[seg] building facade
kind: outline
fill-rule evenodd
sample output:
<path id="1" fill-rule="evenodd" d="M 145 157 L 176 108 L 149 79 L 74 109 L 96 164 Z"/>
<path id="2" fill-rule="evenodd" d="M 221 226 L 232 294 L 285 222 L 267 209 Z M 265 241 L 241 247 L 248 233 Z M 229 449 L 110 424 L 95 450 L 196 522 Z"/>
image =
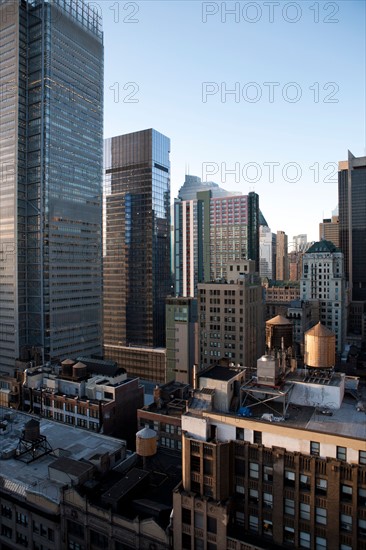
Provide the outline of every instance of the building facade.
<path id="1" fill-rule="evenodd" d="M 103 87 L 103 41 L 100 18 L 96 9 L 83 2 L 74 7 L 64 0 L 52 2 L 38 0 L 19 2 L 4 1 L 0 6 L 0 69 L 5 90 L 0 107 L 0 163 L 1 167 L 0 206 L 0 362 L 10 371 L 25 346 L 36 348 L 44 360 L 79 353 L 101 353 L 101 263 Z"/>
<path id="2" fill-rule="evenodd" d="M 136 430 L 136 412 L 144 403 L 144 391 L 138 379 L 128 377 L 125 371 L 114 366 L 105 367 L 96 373 L 91 372 L 85 364 L 66 359 L 60 367 L 49 368 L 35 367 L 26 370 L 21 390 L 21 399 L 22 410 L 62 423 L 96 432 L 123 438 L 128 441 L 129 448 L 134 448 L 134 437 Z"/>
<path id="3" fill-rule="evenodd" d="M 264 339 L 263 302 L 262 289 L 259 276 L 255 271 L 255 262 L 251 261 L 231 262 L 227 265 L 228 280 L 213 283 L 202 283 L 198 285 L 198 310 L 200 329 L 200 367 L 203 368 L 222 360 L 249 368 L 253 368 L 264 350 Z"/>
<path id="4" fill-rule="evenodd" d="M 182 383 L 192 384 L 193 380 L 193 365 L 198 362 L 199 338 L 198 327 L 197 302 L 197 298 L 171 297 L 166 300 L 166 381 L 175 380 Z"/>
<path id="5" fill-rule="evenodd" d="M 319 224 L 319 240 L 326 240 L 332 242 L 338 249 L 340 245 L 339 236 L 339 219 L 338 215 L 333 215 L 332 218 L 324 219 L 322 223 Z"/>
<path id="6" fill-rule="evenodd" d="M 108 357 L 108 345 L 160 347 L 165 345 L 165 299 L 171 292 L 170 265 L 170 140 L 155 130 L 150 129 L 105 140 L 106 246 L 104 260 L 104 334 L 105 353 Z"/>
<path id="7" fill-rule="evenodd" d="M 243 550 L 293 548 L 319 550 L 349 550 L 366 548 L 366 455 L 364 422 L 352 405 L 343 403 L 330 420 L 325 415 L 320 419 L 316 408 L 296 406 L 287 408 L 287 418 L 279 422 L 269 420 L 267 415 L 242 418 L 237 414 L 203 411 L 201 415 L 191 413 L 182 416 L 182 481 L 173 494 L 173 525 L 174 547 L 180 550 L 193 548 Z M 324 386 L 315 390 L 316 383 L 313 391 L 324 392 Z M 262 386 L 258 391 L 265 391 Z"/>
<path id="8" fill-rule="evenodd" d="M 277 231 L 276 240 L 276 280 L 288 281 L 289 279 L 288 249 L 288 237 L 284 231 Z"/>
<path id="9" fill-rule="evenodd" d="M 265 277 L 271 280 L 276 278 L 276 235 L 272 233 L 269 227 L 264 225 L 260 225 L 260 231 L 259 229 L 260 237 L 260 277 Z"/>
<path id="10" fill-rule="evenodd" d="M 352 295 L 351 297 L 352 301 L 366 301 L 366 257 L 364 252 L 366 240 L 366 205 L 365 201 L 366 193 L 366 157 L 355 157 L 349 152 L 348 157 L 348 161 L 340 162 L 338 176 L 339 212 L 339 246 L 344 255 L 345 269 L 345 275 L 348 282 Z"/>
<path id="11" fill-rule="evenodd" d="M 303 258 L 303 272 L 300 289 L 301 295 L 301 299 L 305 301 L 319 301 L 319 320 L 336 334 L 336 348 L 338 353 L 342 352 L 345 341 L 346 329 L 346 312 L 348 306 L 345 285 L 345 281 L 343 261 L 344 255 L 336 248 L 334 244 L 328 241 L 321 241 L 311 246 Z"/>
<path id="12" fill-rule="evenodd" d="M 105 345 L 105 356 L 109 359 L 116 362 L 120 367 L 126 370 L 131 377 L 137 377 L 157 383 L 165 383 L 167 374 L 166 363 L 167 357 L 166 352 L 166 348 L 156 348 L 129 346 L 123 346 L 119 345 Z"/>
<path id="13" fill-rule="evenodd" d="M 240 261 L 244 259 L 255 260 L 256 270 L 259 271 L 259 198 L 257 194 L 252 192 L 247 195 L 220 197 L 212 197 L 212 191 L 197 192 L 197 198 L 193 200 L 176 200 L 174 207 L 174 257 L 175 293 L 182 296 L 197 296 L 197 284 L 201 282 L 209 282 L 226 276 L 226 266 L 229 261 Z"/>

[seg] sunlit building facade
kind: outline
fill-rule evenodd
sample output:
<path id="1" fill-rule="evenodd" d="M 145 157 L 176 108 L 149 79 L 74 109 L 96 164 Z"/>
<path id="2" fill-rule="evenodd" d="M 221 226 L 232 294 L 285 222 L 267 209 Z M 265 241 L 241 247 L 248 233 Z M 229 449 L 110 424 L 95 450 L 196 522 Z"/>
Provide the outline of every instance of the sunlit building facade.
<path id="1" fill-rule="evenodd" d="M 24 349 L 37 349 L 42 361 L 74 354 L 101 353 L 101 210 L 103 123 L 103 40 L 100 17 L 95 9 L 84 2 L 70 3 L 63 0 L 25 0 L 21 2 L 6 0 L 0 3 L 0 69 L 2 92 L 0 110 L 0 364 L 10 372 L 14 367 L 15 359 L 25 354 Z"/>
<path id="2" fill-rule="evenodd" d="M 111 138 L 105 141 L 105 161 L 106 229 L 104 267 L 104 340 L 106 357 L 116 346 L 159 347 L 165 346 L 165 299 L 171 291 L 170 262 L 170 139 L 152 129 L 142 131 Z M 118 361 L 114 354 L 113 359 Z"/>

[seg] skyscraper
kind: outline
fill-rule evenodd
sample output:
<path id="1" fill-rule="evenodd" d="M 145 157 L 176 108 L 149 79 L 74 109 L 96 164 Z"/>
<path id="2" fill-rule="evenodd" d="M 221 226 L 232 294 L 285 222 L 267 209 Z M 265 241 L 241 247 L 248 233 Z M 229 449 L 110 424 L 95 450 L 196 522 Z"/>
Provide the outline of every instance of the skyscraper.
<path id="1" fill-rule="evenodd" d="M 261 277 L 271 279 L 276 279 L 276 235 L 272 233 L 262 213 L 260 211 L 259 218 L 259 230 L 260 252 L 260 262 L 259 273 Z"/>
<path id="2" fill-rule="evenodd" d="M 255 261 L 242 260 L 235 262 L 229 262 L 227 268 L 227 279 L 214 282 L 202 283 L 198 284 L 198 310 L 200 322 L 200 367 L 204 368 L 216 362 L 224 360 L 228 363 L 232 362 L 251 369 L 255 367 L 257 359 L 264 353 L 264 325 L 263 318 L 264 308 L 262 288 L 259 275 L 255 270 Z"/>
<path id="3" fill-rule="evenodd" d="M 152 129 L 111 138 L 105 141 L 106 244 L 104 260 L 104 340 L 106 356 L 121 362 L 117 350 L 126 346 L 147 347 L 160 347 L 165 345 L 165 299 L 171 292 L 170 263 L 170 139 Z M 114 351 L 111 357 L 111 345 Z"/>
<path id="4" fill-rule="evenodd" d="M 229 196 L 221 198 L 212 198 L 212 191 L 197 192 L 197 198 L 193 200 L 176 200 L 174 206 L 174 263 L 175 293 L 181 296 L 196 296 L 198 282 L 209 282 L 226 276 L 227 262 L 251 259 L 255 262 L 255 270 L 259 272 L 259 198 L 257 194 L 252 192 L 247 195 Z"/>
<path id="5" fill-rule="evenodd" d="M 289 273 L 288 250 L 288 237 L 284 231 L 277 231 L 276 242 L 276 280 L 282 280 L 286 281 L 289 280 Z"/>
<path id="6" fill-rule="evenodd" d="M 324 219 L 322 223 L 319 223 L 319 240 L 327 240 L 333 242 L 336 247 L 339 247 L 339 219 L 338 215 L 332 215 L 332 218 Z"/>
<path id="7" fill-rule="evenodd" d="M 17 357 L 27 359 L 27 347 L 36 348 L 42 360 L 79 354 L 101 353 L 101 212 L 103 97 L 103 39 L 100 19 L 96 10 L 82 1 L 73 3 L 62 0 L 25 0 L 21 2 L 2 0 L 0 4 L 0 72 L 1 77 L 0 134 L 0 364 L 11 371 Z"/>
<path id="8" fill-rule="evenodd" d="M 303 256 L 303 271 L 301 281 L 301 300 L 310 302 L 319 301 L 319 321 L 336 334 L 336 346 L 338 354 L 342 352 L 345 340 L 346 324 L 345 319 L 347 304 L 345 288 L 344 265 L 344 256 L 338 248 L 331 242 L 323 240 L 313 244 Z"/>
<path id="9" fill-rule="evenodd" d="M 339 210 L 339 240 L 340 248 L 344 255 L 346 279 L 349 283 L 353 301 L 366 301 L 366 257 L 365 253 L 366 247 L 366 157 L 354 157 L 351 152 L 348 152 L 348 161 L 340 162 L 338 176 Z"/>

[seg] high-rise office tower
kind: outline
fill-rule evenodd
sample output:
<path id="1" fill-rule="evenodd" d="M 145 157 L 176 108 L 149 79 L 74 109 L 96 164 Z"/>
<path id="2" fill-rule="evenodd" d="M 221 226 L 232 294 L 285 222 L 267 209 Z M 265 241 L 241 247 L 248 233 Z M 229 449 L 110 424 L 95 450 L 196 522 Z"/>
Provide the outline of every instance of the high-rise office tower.
<path id="1" fill-rule="evenodd" d="M 339 247 L 339 219 L 338 215 L 333 215 L 332 218 L 324 219 L 322 223 L 319 223 L 319 240 L 326 240 L 332 242 L 337 247 Z"/>
<path id="2" fill-rule="evenodd" d="M 259 213 L 259 231 L 260 253 L 260 262 L 259 271 L 260 277 L 271 279 L 276 279 L 276 236 L 271 230 L 261 211 Z"/>
<path id="3" fill-rule="evenodd" d="M 80 354 L 101 353 L 101 218 L 103 102 L 103 39 L 100 19 L 96 10 L 84 2 L 33 0 L 3 0 L 0 4 L 0 80 L 1 84 L 0 125 L 0 364 L 11 372 L 16 358 L 29 359 L 27 349 L 34 348 L 41 359 Z"/>
<path id="4" fill-rule="evenodd" d="M 255 262 L 242 260 L 237 262 L 230 262 L 227 267 L 227 280 L 198 284 L 198 310 L 200 322 L 200 367 L 204 368 L 218 361 L 225 360 L 251 369 L 255 367 L 257 359 L 264 353 L 264 325 L 263 318 L 264 310 L 263 293 L 259 275 L 255 271 Z"/>
<path id="5" fill-rule="evenodd" d="M 366 301 L 366 256 L 365 252 L 366 248 L 366 157 L 354 157 L 349 151 L 348 156 L 348 161 L 340 162 L 338 176 L 339 210 L 339 228 L 340 248 L 344 255 L 346 279 L 349 283 L 353 301 Z"/>
<path id="6" fill-rule="evenodd" d="M 344 263 L 344 256 L 339 249 L 337 249 L 333 243 L 324 240 L 313 244 L 303 256 L 303 270 L 300 290 L 301 296 L 301 300 L 313 302 L 314 301 L 319 301 L 319 319 L 322 323 L 336 334 L 336 346 L 338 354 L 342 351 L 345 340 L 346 325 L 345 318 L 347 304 L 345 288 Z"/>
<path id="7" fill-rule="evenodd" d="M 297 252 L 305 252 L 307 247 L 307 235 L 305 234 L 298 234 L 300 235 L 293 236 L 293 249 Z"/>
<path id="8" fill-rule="evenodd" d="M 255 270 L 259 272 L 259 198 L 257 194 L 252 192 L 247 195 L 231 196 L 220 198 L 213 198 L 211 191 L 198 192 L 196 200 L 176 200 L 174 206 L 174 263 L 175 293 L 181 296 L 196 296 L 198 282 L 209 282 L 227 276 L 226 270 L 228 262 L 252 259 L 255 263 Z"/>
<path id="9" fill-rule="evenodd" d="M 193 365 L 198 363 L 199 347 L 199 331 L 197 311 L 197 299 L 189 297 L 169 297 L 166 301 L 166 379 L 193 385 Z"/>
<path id="10" fill-rule="evenodd" d="M 288 237 L 284 231 L 277 231 L 276 242 L 276 280 L 289 280 L 289 273 L 288 250 Z"/>
<path id="11" fill-rule="evenodd" d="M 241 193 L 234 192 L 226 190 L 220 187 L 217 183 L 210 181 L 206 181 L 202 182 L 201 178 L 197 176 L 189 175 L 185 175 L 185 180 L 178 193 L 178 198 L 181 200 L 195 200 L 198 192 L 210 190 L 212 198 L 217 198 L 236 195 L 240 195 Z"/>
<path id="12" fill-rule="evenodd" d="M 145 130 L 105 140 L 106 246 L 104 260 L 104 333 L 105 354 L 108 358 L 112 358 L 121 364 L 118 349 L 126 346 L 147 347 L 160 347 L 165 345 L 165 299 L 171 292 L 170 263 L 170 139 L 152 129 Z M 143 373 L 137 373 L 146 377 Z"/>

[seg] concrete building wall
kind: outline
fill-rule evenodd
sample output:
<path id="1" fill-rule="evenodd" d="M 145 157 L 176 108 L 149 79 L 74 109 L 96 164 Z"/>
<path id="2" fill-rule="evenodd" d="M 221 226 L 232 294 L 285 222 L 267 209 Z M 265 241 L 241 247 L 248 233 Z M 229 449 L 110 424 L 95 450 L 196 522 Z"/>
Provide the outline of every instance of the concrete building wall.
<path id="1" fill-rule="evenodd" d="M 301 299 L 307 301 L 319 301 L 319 319 L 322 323 L 336 334 L 336 349 L 338 353 L 342 352 L 345 341 L 346 329 L 346 320 L 347 298 L 346 293 L 343 260 L 343 255 L 341 252 L 319 251 L 311 252 L 312 249 L 304 255 L 303 266 L 303 272 L 301 280 Z"/>

